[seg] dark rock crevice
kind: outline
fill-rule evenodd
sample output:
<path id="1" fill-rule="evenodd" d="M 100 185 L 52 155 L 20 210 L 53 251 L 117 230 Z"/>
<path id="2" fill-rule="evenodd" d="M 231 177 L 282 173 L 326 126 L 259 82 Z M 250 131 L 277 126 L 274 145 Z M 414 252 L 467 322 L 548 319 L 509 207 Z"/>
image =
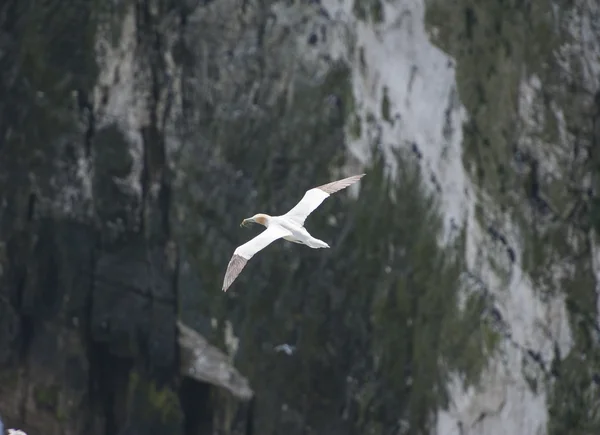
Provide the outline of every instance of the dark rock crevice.
<path id="1" fill-rule="evenodd" d="M 165 270 L 165 258 L 158 249 L 148 249 L 144 244 L 106 253 L 96 245 L 98 238 L 91 227 L 75 222 L 60 222 L 50 219 L 40 219 L 31 237 L 37 241 L 28 255 L 9 250 L 12 260 L 25 264 L 23 272 L 2 281 L 2 288 L 20 289 L 21 299 L 2 299 L 2 312 L 15 314 L 1 316 L 2 331 L 13 331 L 11 335 L 2 334 L 2 348 L 9 350 L 3 357 L 2 376 L 13 376 L 18 386 L 2 382 L 0 386 L 0 408 L 5 422 L 14 423 L 31 434 L 76 433 L 104 434 L 139 433 L 136 425 L 144 425 L 153 412 L 164 415 L 152 424 L 159 435 L 169 427 L 185 435 L 209 433 L 206 428 L 211 421 L 212 409 L 209 399 L 213 387 L 191 379 L 183 381 L 178 368 L 175 300 L 171 291 L 173 280 Z M 93 273 L 89 271 L 90 263 L 95 263 Z M 110 280 L 101 279 L 109 274 Z"/>

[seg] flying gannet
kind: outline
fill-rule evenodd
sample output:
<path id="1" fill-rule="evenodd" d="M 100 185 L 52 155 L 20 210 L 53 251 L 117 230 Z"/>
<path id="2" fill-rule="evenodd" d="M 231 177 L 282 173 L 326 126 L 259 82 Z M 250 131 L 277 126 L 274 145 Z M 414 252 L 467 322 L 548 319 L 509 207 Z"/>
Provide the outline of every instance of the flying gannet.
<path id="1" fill-rule="evenodd" d="M 359 174 L 313 188 L 307 191 L 301 200 L 290 210 L 286 214 L 279 216 L 271 216 L 261 213 L 256 214 L 249 218 L 243 220 L 240 226 L 245 226 L 250 223 L 257 223 L 266 227 L 267 229 L 246 243 L 236 248 L 226 270 L 222 290 L 226 292 L 250 259 L 258 252 L 279 238 L 292 242 L 306 245 L 314 249 L 330 247 L 327 243 L 312 236 L 304 227 L 304 223 L 309 214 L 313 212 L 324 200 L 332 194 L 347 187 L 361 179 L 366 174 Z"/>

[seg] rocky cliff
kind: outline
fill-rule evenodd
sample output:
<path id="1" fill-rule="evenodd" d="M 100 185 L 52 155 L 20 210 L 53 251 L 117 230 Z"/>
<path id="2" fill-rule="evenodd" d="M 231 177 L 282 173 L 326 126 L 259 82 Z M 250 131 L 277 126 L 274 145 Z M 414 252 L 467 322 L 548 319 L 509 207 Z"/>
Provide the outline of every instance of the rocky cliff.
<path id="1" fill-rule="evenodd" d="M 147 0 L 110 2 L 6 0 L 0 7 L 0 414 L 5 427 L 20 427 L 30 435 L 87 434 L 425 434 L 592 434 L 600 432 L 600 334 L 596 232 L 600 225 L 598 191 L 600 123 L 600 9 L 592 0 L 554 1 L 328 0 L 321 2 Z M 219 290 L 229 257 L 237 245 L 257 232 L 238 228 L 240 220 L 257 212 L 284 213 L 311 187 L 357 171 L 368 173 L 359 186 L 328 199 L 306 223 L 310 231 L 333 247 L 317 251 L 286 243 L 274 244 L 251 262 L 226 295 Z"/>

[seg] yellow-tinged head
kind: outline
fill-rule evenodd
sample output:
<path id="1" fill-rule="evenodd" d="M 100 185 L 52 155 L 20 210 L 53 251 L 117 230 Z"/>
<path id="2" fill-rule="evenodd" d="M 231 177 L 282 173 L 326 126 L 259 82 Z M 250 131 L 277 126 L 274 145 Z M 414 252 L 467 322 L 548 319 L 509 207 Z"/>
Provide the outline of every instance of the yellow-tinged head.
<path id="1" fill-rule="evenodd" d="M 267 227 L 270 216 L 260 213 L 248 218 L 243 220 L 240 226 L 246 226 L 251 223 L 257 223 Z"/>

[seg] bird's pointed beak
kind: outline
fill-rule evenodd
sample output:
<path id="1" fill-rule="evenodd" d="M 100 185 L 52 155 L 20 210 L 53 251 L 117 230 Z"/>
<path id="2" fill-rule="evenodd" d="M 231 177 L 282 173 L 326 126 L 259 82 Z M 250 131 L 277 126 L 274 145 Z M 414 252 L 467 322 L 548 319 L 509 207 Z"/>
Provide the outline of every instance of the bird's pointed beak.
<path id="1" fill-rule="evenodd" d="M 240 227 L 245 227 L 248 223 L 248 219 L 245 219 L 241 222 Z"/>

